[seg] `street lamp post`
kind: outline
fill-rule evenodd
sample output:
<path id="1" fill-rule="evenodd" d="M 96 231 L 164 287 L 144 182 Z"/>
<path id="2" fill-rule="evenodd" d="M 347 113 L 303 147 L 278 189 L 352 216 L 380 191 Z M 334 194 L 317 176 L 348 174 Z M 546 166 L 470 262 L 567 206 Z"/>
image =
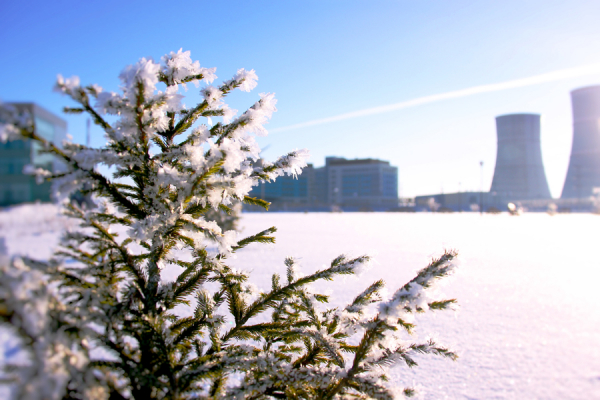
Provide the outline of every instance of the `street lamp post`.
<path id="1" fill-rule="evenodd" d="M 460 181 L 458 185 L 459 187 L 459 212 L 462 212 L 462 194 L 461 187 L 461 183 Z"/>
<path id="2" fill-rule="evenodd" d="M 480 215 L 484 214 L 483 213 L 483 161 L 480 161 L 480 197 Z"/>

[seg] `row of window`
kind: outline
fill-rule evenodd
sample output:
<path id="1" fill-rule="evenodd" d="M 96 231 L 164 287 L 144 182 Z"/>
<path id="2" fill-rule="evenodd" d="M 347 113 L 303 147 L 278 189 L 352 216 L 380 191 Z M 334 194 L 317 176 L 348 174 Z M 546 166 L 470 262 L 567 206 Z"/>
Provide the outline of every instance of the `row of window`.
<path id="1" fill-rule="evenodd" d="M 15 140 L 13 141 L 8 141 L 4 142 L 4 143 L 0 142 L 0 149 L 15 150 L 20 150 L 28 148 L 28 143 L 22 140 Z"/>
<path id="2" fill-rule="evenodd" d="M 392 173 L 383 173 L 383 197 L 392 197 L 397 198 L 398 196 L 397 175 Z"/>
<path id="3" fill-rule="evenodd" d="M 379 166 L 369 167 L 359 166 L 361 167 L 345 167 L 341 168 L 341 167 L 334 168 L 330 167 L 331 168 L 331 172 L 333 175 L 337 174 L 338 170 L 341 174 L 355 174 L 372 173 L 376 174 L 380 173 L 380 168 Z"/>
<path id="4" fill-rule="evenodd" d="M 15 185 L 7 185 L 3 187 L 0 191 L 0 204 L 5 205 L 13 204 L 23 202 L 31 201 L 31 197 L 30 186 L 21 184 L 17 184 Z"/>
<path id="5" fill-rule="evenodd" d="M 0 158 L 0 175 L 15 175 L 22 174 L 23 168 L 29 163 L 27 159 L 21 158 Z"/>
<path id="6" fill-rule="evenodd" d="M 274 182 L 266 183 L 262 183 L 251 191 L 250 195 L 255 196 L 269 198 L 285 197 L 294 198 L 304 198 L 308 196 L 308 183 L 306 177 L 298 177 L 297 179 L 287 176 L 277 178 Z"/>
<path id="7" fill-rule="evenodd" d="M 353 175 L 349 174 L 344 174 L 342 178 L 342 195 L 345 197 L 363 197 L 376 195 L 380 195 L 378 175 L 374 173 L 368 174 L 362 174 Z"/>
<path id="8" fill-rule="evenodd" d="M 31 178 L 15 179 L 14 176 L 22 175 L 24 167 L 29 164 L 42 165 L 46 168 L 51 169 L 53 161 L 53 155 L 43 153 L 39 144 L 26 140 L 17 140 L 0 143 L 0 205 L 3 206 L 31 201 L 34 199 L 49 200 L 49 194 L 48 185 L 44 186 L 32 186 L 32 182 Z M 55 140 L 60 141 L 66 136 L 65 127 L 56 125 L 34 114 L 34 124 L 36 133 L 45 139 L 51 141 Z"/>

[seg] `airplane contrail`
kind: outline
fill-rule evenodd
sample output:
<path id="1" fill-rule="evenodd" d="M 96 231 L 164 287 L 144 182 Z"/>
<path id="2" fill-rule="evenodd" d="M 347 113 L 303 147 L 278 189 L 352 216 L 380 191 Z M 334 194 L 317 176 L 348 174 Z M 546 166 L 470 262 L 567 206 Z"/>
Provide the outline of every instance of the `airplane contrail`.
<path id="1" fill-rule="evenodd" d="M 497 83 L 476 86 L 464 89 L 420 97 L 410 100 L 377 107 L 368 108 L 351 112 L 291 125 L 270 130 L 274 133 L 323 124 L 361 117 L 379 114 L 412 107 L 427 104 L 444 100 L 465 97 L 478 94 L 493 92 L 522 87 L 529 86 L 600 73 L 600 63 L 572 68 L 559 70 L 529 77 Z"/>

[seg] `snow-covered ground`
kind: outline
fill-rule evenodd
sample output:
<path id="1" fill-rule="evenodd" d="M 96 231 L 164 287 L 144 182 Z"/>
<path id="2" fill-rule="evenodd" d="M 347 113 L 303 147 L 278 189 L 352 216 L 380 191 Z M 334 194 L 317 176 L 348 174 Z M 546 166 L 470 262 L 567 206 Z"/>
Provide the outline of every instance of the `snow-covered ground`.
<path id="1" fill-rule="evenodd" d="M 239 252 L 231 264 L 253 271 L 253 282 L 268 289 L 271 273 L 284 274 L 283 258 L 289 255 L 297 257 L 307 273 L 320 268 L 341 253 L 353 255 L 370 254 L 376 258 L 375 267 L 359 278 L 349 278 L 327 283 L 319 288 L 332 290 L 332 300 L 337 304 L 344 304 L 375 279 L 385 278 L 390 292 L 404 283 L 433 256 L 439 255 L 446 248 L 458 249 L 462 261 L 460 272 L 443 287 L 449 297 L 457 298 L 461 307 L 459 311 L 423 315 L 419 320 L 417 336 L 432 334 L 441 342 L 452 346 L 461 355 L 457 362 L 430 357 L 419 358 L 420 366 L 411 370 L 403 366 L 393 370 L 392 379 L 405 384 L 420 386 L 425 399 L 600 399 L 600 262 L 598 258 L 600 216 L 585 214 L 558 215 L 528 214 L 518 217 L 469 213 L 456 214 L 352 213 L 341 214 L 311 213 L 258 213 L 242 215 L 243 235 L 249 235 L 271 226 L 278 226 L 277 245 L 253 245 Z M 26 254 L 39 258 L 48 258 L 62 230 L 71 225 L 50 205 L 32 205 L 13 208 L 0 213 L 0 235 L 5 237 L 10 254 Z"/>

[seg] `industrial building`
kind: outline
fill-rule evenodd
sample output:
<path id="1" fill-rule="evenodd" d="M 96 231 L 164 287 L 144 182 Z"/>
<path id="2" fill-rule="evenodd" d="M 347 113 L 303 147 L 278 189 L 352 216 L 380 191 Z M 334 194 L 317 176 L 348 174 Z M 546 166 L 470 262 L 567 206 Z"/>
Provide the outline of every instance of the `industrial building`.
<path id="1" fill-rule="evenodd" d="M 600 188 L 600 85 L 575 89 L 571 93 L 573 120 L 573 140 L 568 170 L 560 199 L 581 199 L 588 198 L 594 194 L 594 188 Z"/>
<path id="2" fill-rule="evenodd" d="M 301 210 L 324 211 L 338 210 L 349 211 L 386 211 L 398 207 L 398 169 L 387 162 L 375 159 L 358 159 L 350 160 L 338 157 L 326 157 L 325 166 L 318 168 L 309 165 L 296 179 L 288 176 L 279 177 L 273 182 L 261 183 L 250 192 L 250 196 L 262 198 L 272 203 L 271 209 L 284 211 Z"/>
<path id="3" fill-rule="evenodd" d="M 465 191 L 466 192 L 445 193 L 415 197 L 415 211 L 477 211 L 481 209 L 488 210 L 492 207 L 499 209 L 502 207 L 498 198 L 493 194 L 489 192 L 485 192 Z"/>
<path id="4" fill-rule="evenodd" d="M 23 174 L 23 168 L 28 164 L 54 171 L 58 165 L 52 155 L 40 153 L 40 145 L 29 140 L 17 140 L 0 143 L 0 206 L 6 206 L 21 203 L 39 201 L 46 202 L 50 201 L 50 183 L 37 184 L 34 177 Z M 36 104 L 32 103 L 10 103 L 21 112 L 28 112 L 33 118 L 35 132 L 40 136 L 55 143 L 60 144 L 66 137 L 67 125 L 65 121 Z"/>

